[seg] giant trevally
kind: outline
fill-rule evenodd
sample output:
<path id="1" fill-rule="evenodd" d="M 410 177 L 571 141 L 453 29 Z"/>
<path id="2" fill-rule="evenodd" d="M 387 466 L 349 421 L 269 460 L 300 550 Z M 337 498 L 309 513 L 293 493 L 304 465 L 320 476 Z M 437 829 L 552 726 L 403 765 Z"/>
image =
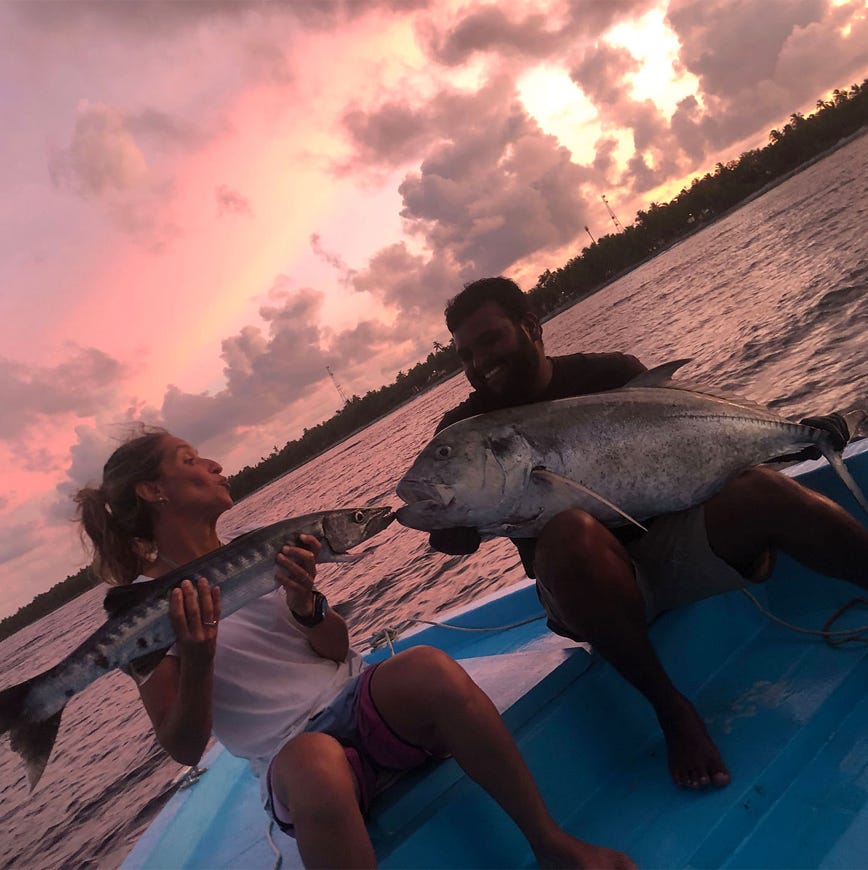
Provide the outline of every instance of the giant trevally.
<path id="1" fill-rule="evenodd" d="M 824 430 L 792 422 L 756 404 L 673 382 L 670 375 L 687 360 L 680 360 L 643 373 L 621 389 L 494 411 L 461 420 L 440 431 L 424 448 L 399 483 L 396 493 L 406 504 L 396 511 L 400 524 L 425 531 L 463 526 L 475 528 L 485 536 L 535 537 L 555 514 L 567 508 L 581 508 L 608 526 L 617 526 L 684 509 L 707 500 L 743 469 L 814 445 L 824 455 L 867 513 L 868 503 Z"/>
<path id="2" fill-rule="evenodd" d="M 281 546 L 297 542 L 299 535 L 308 534 L 322 541 L 318 562 L 349 561 L 359 557 L 346 552 L 386 528 L 395 519 L 390 507 L 335 509 L 287 519 L 241 535 L 222 547 L 177 568 L 153 581 L 111 588 L 104 600 L 109 619 L 59 664 L 49 670 L 0 692 L 0 734 L 10 732 L 11 746 L 25 761 L 31 790 L 36 785 L 48 761 L 57 734 L 64 707 L 69 699 L 105 673 L 134 661 L 149 662 L 153 668 L 175 639 L 169 616 L 169 595 L 186 577 L 194 581 L 202 576 L 221 589 L 221 619 L 251 600 L 275 589 L 274 559 Z"/>

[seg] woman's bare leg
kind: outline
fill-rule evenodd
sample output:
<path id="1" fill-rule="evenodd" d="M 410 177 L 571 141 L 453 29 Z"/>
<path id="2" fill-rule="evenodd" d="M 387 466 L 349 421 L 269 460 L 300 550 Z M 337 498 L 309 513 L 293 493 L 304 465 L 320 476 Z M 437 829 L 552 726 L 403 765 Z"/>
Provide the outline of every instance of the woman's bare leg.
<path id="1" fill-rule="evenodd" d="M 541 867 L 633 868 L 631 860 L 624 854 L 589 844 L 568 835 L 558 827 L 545 805 L 533 778 L 496 708 L 459 665 L 441 651 L 428 647 L 416 647 L 382 663 L 371 679 L 371 693 L 378 710 L 390 727 L 409 743 L 423 747 L 436 754 L 451 754 L 466 773 L 489 793 L 514 821 L 527 838 Z"/>
<path id="2" fill-rule="evenodd" d="M 299 851 L 305 866 L 309 868 L 361 868 L 376 867 L 377 861 L 359 806 L 359 785 L 340 744 L 333 737 L 321 733 L 302 733 L 288 743 L 275 758 L 272 768 L 272 787 L 275 795 L 292 814 Z"/>

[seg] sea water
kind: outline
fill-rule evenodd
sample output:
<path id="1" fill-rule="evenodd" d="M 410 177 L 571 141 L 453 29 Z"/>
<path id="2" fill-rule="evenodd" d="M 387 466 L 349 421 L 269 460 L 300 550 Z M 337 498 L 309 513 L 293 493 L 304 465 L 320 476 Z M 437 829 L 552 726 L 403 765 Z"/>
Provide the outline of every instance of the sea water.
<path id="1" fill-rule="evenodd" d="M 868 136 L 863 136 L 545 323 L 544 336 L 549 353 L 621 351 L 636 354 L 648 367 L 678 358 L 692 358 L 684 376 L 770 405 L 784 415 L 798 417 L 868 403 L 868 172 Z M 14 866 L 115 868 L 174 789 L 173 781 L 180 768 L 158 747 L 132 681 L 116 672 L 99 680 L 67 705 L 54 754 L 34 794 L 29 794 L 23 767 L 4 739 L 0 744 L 0 865 Z M 487 543 L 472 557 L 450 557 L 429 550 L 426 535 L 394 525 L 375 539 L 376 550 L 354 566 L 321 566 L 319 584 L 332 602 L 348 605 L 353 642 L 361 644 L 376 631 L 416 618 L 429 618 L 524 578 L 514 547 L 504 540 Z M 398 503 L 393 488 L 444 413 L 467 395 L 466 381 L 457 375 L 302 467 L 254 493 L 224 517 L 224 531 L 326 508 Z M 10 685 L 54 665 L 102 621 L 102 589 L 93 591 L 0 644 L 0 685 Z"/>

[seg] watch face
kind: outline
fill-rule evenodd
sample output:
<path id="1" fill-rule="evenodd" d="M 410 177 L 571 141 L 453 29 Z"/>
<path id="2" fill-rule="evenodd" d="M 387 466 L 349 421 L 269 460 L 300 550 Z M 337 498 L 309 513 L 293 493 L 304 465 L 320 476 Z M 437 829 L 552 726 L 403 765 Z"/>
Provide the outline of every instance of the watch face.
<path id="1" fill-rule="evenodd" d="M 315 594 L 314 609 L 314 615 L 318 622 L 325 618 L 328 607 L 327 599 L 322 593 L 316 592 Z"/>

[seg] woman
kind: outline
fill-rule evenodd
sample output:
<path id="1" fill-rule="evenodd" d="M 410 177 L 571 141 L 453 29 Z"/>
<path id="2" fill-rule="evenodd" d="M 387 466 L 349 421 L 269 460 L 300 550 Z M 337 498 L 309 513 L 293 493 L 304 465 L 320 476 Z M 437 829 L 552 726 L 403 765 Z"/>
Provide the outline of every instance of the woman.
<path id="1" fill-rule="evenodd" d="M 319 540 L 304 535 L 297 546 L 285 546 L 276 556 L 276 578 L 281 587 L 220 621 L 220 590 L 202 579 L 194 586 L 188 579 L 171 594 L 170 613 L 177 643 L 150 674 L 132 672 L 160 744 L 180 763 L 196 764 L 213 732 L 230 751 L 249 760 L 262 785 L 264 803 L 280 827 L 295 836 L 306 867 L 375 866 L 376 859 L 362 815 L 370 799 L 395 772 L 417 766 L 430 757 L 450 756 L 500 804 L 525 834 L 541 866 L 631 867 L 627 856 L 579 841 L 559 829 L 548 812 L 526 766 L 494 706 L 456 663 L 435 648 L 418 647 L 368 669 L 349 644 L 346 625 L 314 587 Z M 93 545 L 95 570 L 108 582 L 129 583 L 150 579 L 219 547 L 216 520 L 234 504 L 220 464 L 202 457 L 184 440 L 159 429 L 132 439 L 116 450 L 105 465 L 101 486 L 81 490 L 77 497 L 82 525 Z"/>

